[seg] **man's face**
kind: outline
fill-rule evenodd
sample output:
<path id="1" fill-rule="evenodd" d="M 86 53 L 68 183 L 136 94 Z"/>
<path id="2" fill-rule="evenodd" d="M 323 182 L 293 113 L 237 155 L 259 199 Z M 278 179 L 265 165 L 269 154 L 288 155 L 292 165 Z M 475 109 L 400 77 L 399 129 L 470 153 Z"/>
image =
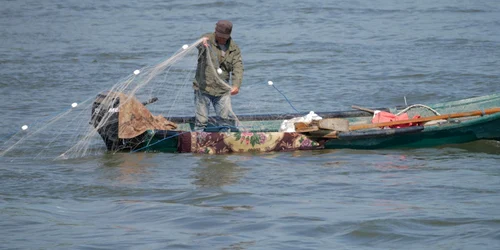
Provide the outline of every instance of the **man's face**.
<path id="1" fill-rule="evenodd" d="M 216 35 L 216 40 L 218 43 L 219 44 L 226 44 L 227 41 L 229 39 L 227 38 L 220 37 Z"/>

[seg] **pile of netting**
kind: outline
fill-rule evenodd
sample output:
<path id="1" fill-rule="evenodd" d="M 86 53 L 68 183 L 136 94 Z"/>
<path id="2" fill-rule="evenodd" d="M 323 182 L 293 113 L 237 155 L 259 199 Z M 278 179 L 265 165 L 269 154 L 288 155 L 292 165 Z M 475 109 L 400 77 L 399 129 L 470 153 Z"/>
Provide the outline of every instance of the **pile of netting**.
<path id="1" fill-rule="evenodd" d="M 120 131 L 120 137 L 131 138 L 149 129 L 176 129 L 176 124 L 169 122 L 169 117 L 194 115 L 193 84 L 199 55 L 207 56 L 206 63 L 211 64 L 210 53 L 199 53 L 199 47 L 203 46 L 201 39 L 192 44 L 184 46 L 167 59 L 155 65 L 138 69 L 115 84 L 109 89 L 104 89 L 80 103 L 73 103 L 70 108 L 45 120 L 23 125 L 22 129 L 4 139 L 0 151 L 0 156 L 13 156 L 30 155 L 36 158 L 43 158 L 48 157 L 59 159 L 77 158 L 105 153 L 103 139 L 99 134 L 100 130 L 109 129 L 110 119 L 118 119 L 113 113 L 128 110 L 120 116 L 119 125 L 129 128 Z M 224 80 L 219 79 L 221 86 L 228 89 L 232 88 Z M 219 69 L 213 65 L 206 65 L 215 72 Z M 155 101 L 153 105 L 148 105 L 147 110 L 144 106 Z M 155 116 L 151 114 L 160 114 Z"/>

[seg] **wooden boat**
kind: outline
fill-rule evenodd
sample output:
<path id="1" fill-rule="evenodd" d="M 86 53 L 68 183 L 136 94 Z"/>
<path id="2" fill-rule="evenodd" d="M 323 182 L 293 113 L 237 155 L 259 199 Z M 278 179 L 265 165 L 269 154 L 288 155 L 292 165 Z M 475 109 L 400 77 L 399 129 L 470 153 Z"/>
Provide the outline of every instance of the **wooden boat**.
<path id="1" fill-rule="evenodd" d="M 135 152 L 140 151 L 220 154 L 242 152 L 262 152 L 344 148 L 365 149 L 432 147 L 445 144 L 456 144 L 485 139 L 490 140 L 500 140 L 500 93 L 491 95 L 429 105 L 412 105 L 408 107 L 401 107 L 378 109 L 366 109 L 353 106 L 356 110 L 316 113 L 324 119 L 317 121 L 295 123 L 296 132 L 279 132 L 283 121 L 304 116 L 303 114 L 238 115 L 239 131 L 229 132 L 220 132 L 220 127 L 212 126 L 203 131 L 194 131 L 193 117 L 171 117 L 167 120 L 176 124 L 176 129 L 147 129 L 132 138 L 120 138 L 118 120 L 121 111 L 116 112 L 120 101 L 118 97 L 112 98 L 113 102 L 105 101 L 105 94 L 95 100 L 91 122 L 104 140 L 109 151 L 123 150 Z M 418 118 L 377 123 L 372 123 L 375 110 L 397 114 L 407 114 L 411 117 L 419 116 Z M 98 122 L 109 115 L 104 125 Z M 114 108 L 115 112 L 110 115 L 107 113 Z"/>

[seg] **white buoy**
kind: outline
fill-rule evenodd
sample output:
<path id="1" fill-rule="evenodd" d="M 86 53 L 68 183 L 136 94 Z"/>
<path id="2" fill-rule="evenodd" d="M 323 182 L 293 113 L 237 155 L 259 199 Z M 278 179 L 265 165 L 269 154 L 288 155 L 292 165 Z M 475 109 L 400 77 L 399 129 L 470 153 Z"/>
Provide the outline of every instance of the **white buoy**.
<path id="1" fill-rule="evenodd" d="M 71 106 L 74 108 L 78 106 L 79 105 L 75 102 L 76 103 L 72 103 Z"/>
<path id="2" fill-rule="evenodd" d="M 134 75 L 138 75 L 140 72 L 140 70 L 136 69 L 138 70 L 136 70 L 132 73 L 134 73 Z"/>
<path id="3" fill-rule="evenodd" d="M 23 130 L 27 130 L 28 128 L 28 126 L 26 125 L 24 125 L 20 128 Z"/>
<path id="4" fill-rule="evenodd" d="M 217 71 L 218 74 L 222 74 L 222 72 L 223 72 L 221 68 L 218 68 Z"/>
<path id="5" fill-rule="evenodd" d="M 273 85 L 273 82 L 272 81 L 268 81 L 268 85 L 271 86 Z"/>
<path id="6" fill-rule="evenodd" d="M 189 46 L 186 44 L 181 47 L 185 50 L 189 47 Z"/>

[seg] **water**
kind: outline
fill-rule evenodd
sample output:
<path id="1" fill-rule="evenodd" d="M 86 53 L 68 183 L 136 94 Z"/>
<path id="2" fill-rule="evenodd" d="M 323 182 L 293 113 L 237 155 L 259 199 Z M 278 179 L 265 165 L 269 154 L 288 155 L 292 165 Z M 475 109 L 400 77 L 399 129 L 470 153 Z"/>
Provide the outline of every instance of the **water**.
<path id="1" fill-rule="evenodd" d="M 0 159 L 0 249 L 403 249 L 498 249 L 500 245 L 500 181 L 500 143 L 491 141 L 427 149 L 362 151 L 358 150 L 336 150 L 213 156 L 186 154 L 106 154 L 64 161 L 54 161 L 15 153 Z M 293 111 L 281 95 L 266 84 L 270 79 L 301 111 L 349 110 L 351 105 L 371 107 L 403 105 L 405 96 L 409 103 L 428 103 L 460 99 L 499 91 L 500 25 L 500 3 L 494 0 L 476 1 L 290 1 L 282 2 L 260 1 L 47 1 L 3 1 L 0 11 L 0 79 L 1 101 L 0 138 L 7 138 L 23 125 L 61 112 L 74 102 L 81 102 L 108 88 L 136 69 L 165 60 L 183 45 L 197 40 L 201 34 L 212 31 L 217 20 L 227 18 L 234 22 L 233 37 L 241 47 L 245 66 L 244 82 L 239 95 L 232 99 L 237 114 Z M 40 145 L 21 145 L 23 152 L 32 148 L 35 155 Z M 47 147 L 47 154 L 58 152 L 56 148 Z"/>

